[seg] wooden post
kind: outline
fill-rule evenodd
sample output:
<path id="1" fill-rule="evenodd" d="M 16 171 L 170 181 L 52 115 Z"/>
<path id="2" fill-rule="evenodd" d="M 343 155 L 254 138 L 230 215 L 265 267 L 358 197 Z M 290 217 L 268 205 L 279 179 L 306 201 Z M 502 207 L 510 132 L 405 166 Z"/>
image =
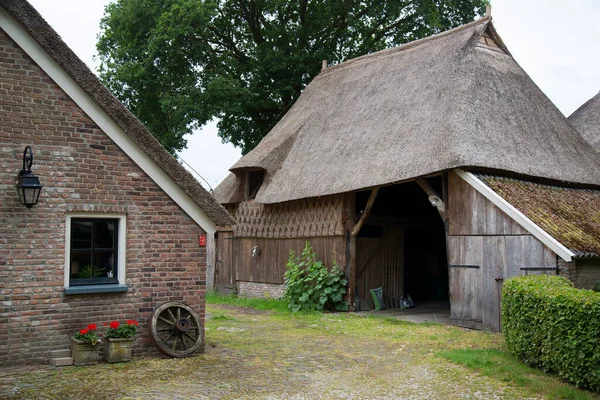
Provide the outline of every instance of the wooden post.
<path id="1" fill-rule="evenodd" d="M 207 234 L 206 259 L 206 291 L 214 291 L 215 272 L 216 258 L 216 241 L 215 239 L 216 233 L 214 234 Z"/>
<path id="2" fill-rule="evenodd" d="M 491 18 L 491 12 L 492 8 L 491 4 L 488 4 L 486 7 L 486 12 L 485 16 L 488 18 Z"/>
<path id="3" fill-rule="evenodd" d="M 429 197 L 433 196 L 438 198 L 441 200 L 442 198 L 432 187 L 426 179 L 422 178 L 418 178 L 416 181 L 422 189 L 426 192 Z M 445 203 L 442 202 L 441 204 L 431 204 L 436 207 L 445 224 L 447 219 Z"/>
<path id="4" fill-rule="evenodd" d="M 350 311 L 354 311 L 354 303 L 356 280 L 356 238 L 351 234 L 351 230 L 354 224 L 355 204 L 355 193 L 352 192 L 347 194 L 345 201 L 344 223 L 345 227 L 344 244 L 344 251 L 346 260 L 345 267 L 346 265 L 345 271 L 348 282 L 348 288 L 345 300 L 348 302 Z"/>
<path id="5" fill-rule="evenodd" d="M 356 237 L 369 214 L 378 194 L 379 188 L 377 187 L 372 190 L 366 205 L 365 209 L 362 214 L 360 219 L 354 227 L 351 233 L 352 237 Z"/>

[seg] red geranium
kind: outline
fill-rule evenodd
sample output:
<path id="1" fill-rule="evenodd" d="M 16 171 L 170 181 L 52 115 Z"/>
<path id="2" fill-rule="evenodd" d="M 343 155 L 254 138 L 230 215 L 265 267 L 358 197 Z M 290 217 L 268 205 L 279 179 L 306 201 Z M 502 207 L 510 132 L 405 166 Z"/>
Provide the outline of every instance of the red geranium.
<path id="1" fill-rule="evenodd" d="M 78 331 L 74 336 L 75 339 L 83 342 L 90 343 L 94 345 L 99 341 L 99 339 L 95 332 L 94 332 L 97 328 L 96 324 L 91 323 L 93 324 L 89 324 L 87 328 L 84 328 Z"/>
<path id="2" fill-rule="evenodd" d="M 126 320 L 126 324 L 121 325 L 118 321 L 114 321 L 110 322 L 109 327 L 105 332 L 104 335 L 105 338 L 132 338 L 136 334 L 139 323 L 135 320 Z"/>

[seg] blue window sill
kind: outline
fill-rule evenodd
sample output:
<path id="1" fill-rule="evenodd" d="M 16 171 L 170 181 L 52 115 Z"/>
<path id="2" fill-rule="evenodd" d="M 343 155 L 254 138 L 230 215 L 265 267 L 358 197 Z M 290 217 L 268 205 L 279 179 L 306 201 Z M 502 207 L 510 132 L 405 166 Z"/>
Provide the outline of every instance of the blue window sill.
<path id="1" fill-rule="evenodd" d="M 87 294 L 104 293 L 109 293 L 128 292 L 128 286 L 126 285 L 116 284 L 118 285 L 93 285 L 71 286 L 64 289 L 65 295 Z"/>

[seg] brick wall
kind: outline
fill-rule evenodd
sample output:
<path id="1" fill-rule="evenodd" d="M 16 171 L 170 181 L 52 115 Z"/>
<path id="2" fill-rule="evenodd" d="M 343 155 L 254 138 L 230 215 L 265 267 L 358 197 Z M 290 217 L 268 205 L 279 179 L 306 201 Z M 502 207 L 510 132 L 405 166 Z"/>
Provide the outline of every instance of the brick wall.
<path id="1" fill-rule="evenodd" d="M 572 281 L 575 287 L 583 289 L 592 289 L 597 282 L 600 282 L 600 260 L 596 259 L 577 259 L 571 262 L 566 262 L 558 258 L 559 275 L 563 276 Z"/>
<path id="2" fill-rule="evenodd" d="M 140 330 L 135 342 L 134 354 L 156 352 L 150 341 L 147 323 L 153 308 L 167 301 L 183 301 L 192 307 L 204 321 L 205 275 L 205 249 L 199 247 L 197 239 L 202 230 L 127 156 L 119 149 L 29 57 L 0 30 L 0 361 L 3 365 L 27 362 L 41 362 L 49 350 L 68 348 L 68 337 L 89 323 L 101 324 L 113 319 L 136 319 L 140 321 Z M 101 212 L 126 214 L 127 231 L 126 280 L 129 290 L 125 293 L 65 296 L 64 292 L 65 226 L 67 212 Z M 17 174 L 21 170 L 23 149 L 28 145 L 32 146 L 34 153 L 33 171 L 44 186 L 38 205 L 30 210 L 20 204 L 15 186 Z"/>
<path id="3" fill-rule="evenodd" d="M 575 275 L 575 263 L 574 261 L 570 262 L 567 262 L 563 260 L 559 257 L 557 257 L 557 259 L 558 275 L 563 276 L 572 281 Z"/>
<path id="4" fill-rule="evenodd" d="M 283 297 L 284 285 L 278 284 L 260 283 L 254 282 L 250 282 L 238 281 L 238 295 L 243 297 L 264 298 L 270 298 L 277 299 Z"/>
<path id="5" fill-rule="evenodd" d="M 574 276 L 572 279 L 576 287 L 586 289 L 592 289 L 596 283 L 600 282 L 600 260 L 594 259 L 577 259 L 576 262 L 576 268 Z"/>

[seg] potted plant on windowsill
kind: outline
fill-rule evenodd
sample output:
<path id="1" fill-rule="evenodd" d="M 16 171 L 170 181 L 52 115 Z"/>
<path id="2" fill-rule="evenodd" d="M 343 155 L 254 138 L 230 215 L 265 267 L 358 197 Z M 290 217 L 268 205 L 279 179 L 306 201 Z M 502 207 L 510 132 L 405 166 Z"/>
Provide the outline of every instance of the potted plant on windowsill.
<path id="1" fill-rule="evenodd" d="M 85 365 L 92 365 L 97 364 L 101 340 L 98 337 L 96 333 L 97 328 L 96 324 L 89 324 L 86 328 L 82 329 L 71 338 L 71 355 L 74 365 L 78 366 Z"/>
<path id="2" fill-rule="evenodd" d="M 104 335 L 104 342 L 103 357 L 108 363 L 127 362 L 131 360 L 131 354 L 133 343 L 133 336 L 137 333 L 138 322 L 134 320 L 127 320 L 125 324 L 121 325 L 118 321 L 113 321 L 104 325 L 108 327 Z"/>

